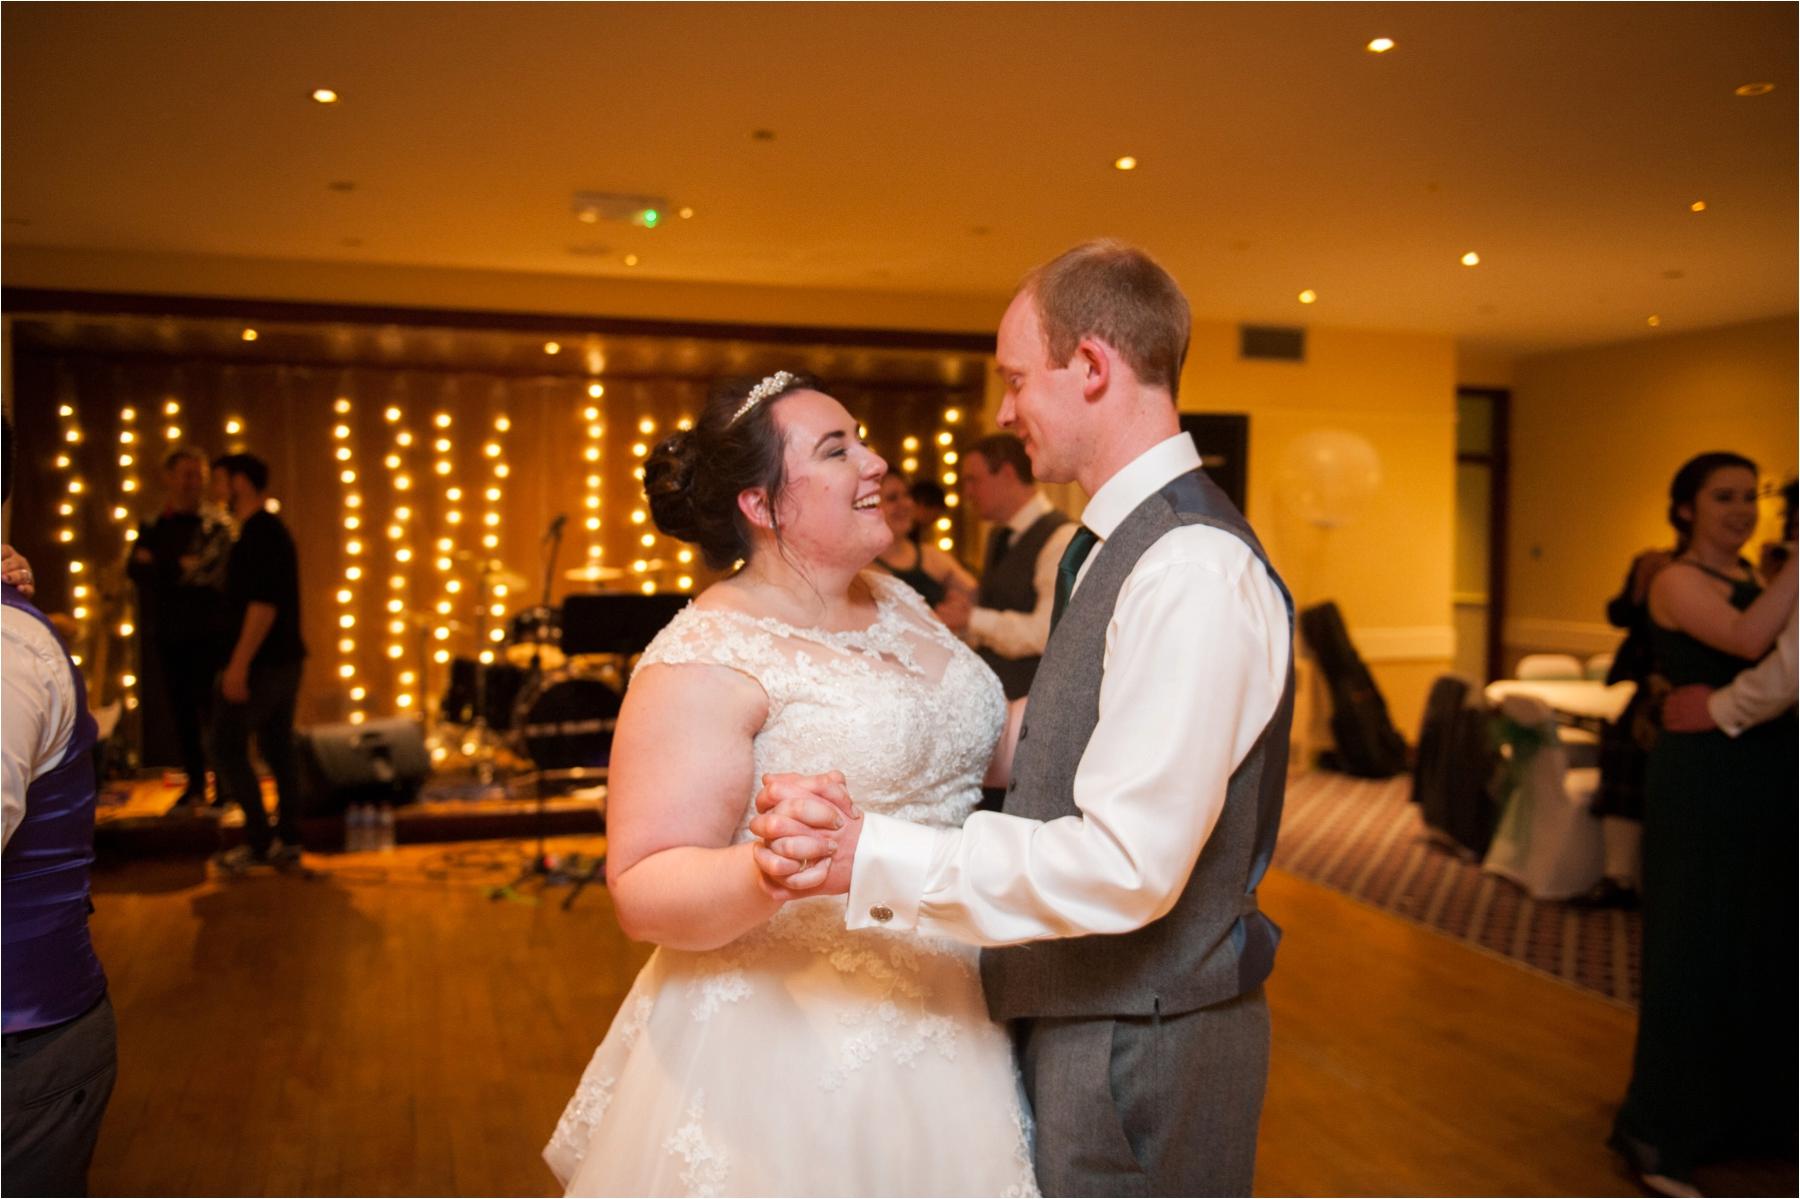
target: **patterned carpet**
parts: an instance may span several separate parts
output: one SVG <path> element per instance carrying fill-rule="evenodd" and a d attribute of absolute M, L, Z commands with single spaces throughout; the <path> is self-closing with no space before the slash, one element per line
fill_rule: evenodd
<path fill-rule="evenodd" d="M 1615 1000 L 1635 1005 L 1639 987 L 1639 915 L 1635 912 L 1579 910 L 1560 903 L 1538 903 L 1513 884 L 1433 843 L 1409 799 L 1411 777 L 1372 781 L 1314 771 L 1290 780 L 1274 865 L 1293 874 Z"/>

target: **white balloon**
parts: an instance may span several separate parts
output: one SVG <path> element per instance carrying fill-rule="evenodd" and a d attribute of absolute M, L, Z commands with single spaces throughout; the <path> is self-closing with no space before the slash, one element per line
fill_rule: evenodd
<path fill-rule="evenodd" d="M 1327 529 L 1340 527 L 1354 519 L 1381 483 L 1380 457 L 1370 441 L 1357 434 L 1342 429 L 1315 429 L 1294 440 L 1283 453 L 1277 473 L 1277 492 L 1290 509 L 1313 525 Z"/>

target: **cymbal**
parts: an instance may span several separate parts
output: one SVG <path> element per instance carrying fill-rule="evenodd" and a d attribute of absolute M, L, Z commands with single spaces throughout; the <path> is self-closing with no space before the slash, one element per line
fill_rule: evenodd
<path fill-rule="evenodd" d="M 459 549 L 451 552 L 451 557 L 457 560 L 476 564 L 482 585 L 487 587 L 504 586 L 511 590 L 522 590 L 530 583 L 523 575 L 506 567 L 501 561 L 467 549 Z"/>
<path fill-rule="evenodd" d="M 410 610 L 403 613 L 390 615 L 389 619 L 401 619 L 419 629 L 446 627 L 456 633 L 471 627 L 464 622 L 455 618 L 441 615 L 435 612 Z"/>
<path fill-rule="evenodd" d="M 665 559 L 641 559 L 634 561 L 631 567 L 600 566 L 585 566 L 572 568 L 564 572 L 565 579 L 572 581 L 610 581 L 627 580 L 675 568 L 679 563 Z M 641 561 L 642 569 L 636 569 Z"/>

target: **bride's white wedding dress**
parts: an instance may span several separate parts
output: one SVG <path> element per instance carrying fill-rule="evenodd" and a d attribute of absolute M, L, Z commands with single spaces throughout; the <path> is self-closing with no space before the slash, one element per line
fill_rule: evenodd
<path fill-rule="evenodd" d="M 985 1014 L 974 948 L 914 934 L 845 930 L 842 896 L 791 901 L 768 923 L 713 952 L 658 949 L 639 975 L 580 1081 L 544 1154 L 570 1195 L 1035 1195 L 1026 1116 L 1008 1035 Z M 957 827 L 978 802 L 980 782 L 1006 715 L 1000 685 L 984 664 L 941 625 L 906 583 L 871 570 L 862 576 L 875 594 L 879 616 L 869 629 L 848 634 L 797 629 L 776 621 L 688 606 L 657 636 L 639 665 L 695 663 L 732 667 L 758 682 L 769 697 L 769 716 L 754 744 L 755 773 L 842 770 L 860 806 L 928 826 Z M 750 840 L 751 790 L 736 840 Z"/>

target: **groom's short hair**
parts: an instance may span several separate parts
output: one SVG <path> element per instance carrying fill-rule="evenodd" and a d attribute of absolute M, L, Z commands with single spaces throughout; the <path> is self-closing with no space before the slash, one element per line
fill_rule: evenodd
<path fill-rule="evenodd" d="M 1019 289 L 1034 296 L 1051 364 L 1066 364 L 1083 337 L 1094 336 L 1116 349 L 1143 384 L 1165 387 L 1174 399 L 1189 344 L 1192 323 L 1189 305 L 1174 279 L 1144 251 L 1117 240 L 1101 239 L 1080 244 L 1030 272 Z"/>

